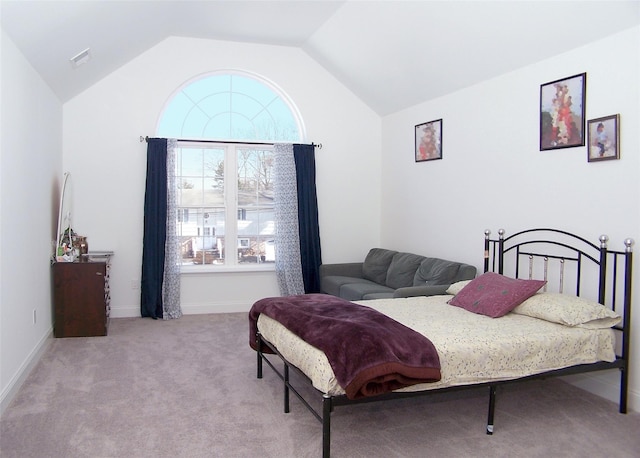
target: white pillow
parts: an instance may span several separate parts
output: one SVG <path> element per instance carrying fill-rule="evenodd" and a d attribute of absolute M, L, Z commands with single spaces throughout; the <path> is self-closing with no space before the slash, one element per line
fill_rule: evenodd
<path fill-rule="evenodd" d="M 621 322 L 621 316 L 610 309 L 596 302 L 591 301 L 572 295 L 547 292 L 542 292 L 534 295 L 513 309 L 511 312 L 565 325 L 591 329 L 602 329 L 611 327 Z"/>
<path fill-rule="evenodd" d="M 465 281 L 461 281 L 451 284 L 446 291 L 446 294 L 452 295 L 456 295 L 457 294 L 468 284 L 473 280 L 463 280 Z"/>

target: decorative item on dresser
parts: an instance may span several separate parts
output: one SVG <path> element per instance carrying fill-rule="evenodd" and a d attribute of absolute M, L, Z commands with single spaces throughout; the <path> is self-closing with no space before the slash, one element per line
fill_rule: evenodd
<path fill-rule="evenodd" d="M 101 336 L 107 336 L 110 310 L 110 293 L 109 280 L 111 252 L 90 252 L 85 256 L 81 257 L 81 262 L 57 262 L 53 264 L 53 273 L 55 317 L 54 330 L 55 337 L 78 337 Z"/>

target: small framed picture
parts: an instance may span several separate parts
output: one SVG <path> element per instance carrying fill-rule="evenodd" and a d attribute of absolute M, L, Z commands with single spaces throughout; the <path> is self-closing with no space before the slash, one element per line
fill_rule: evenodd
<path fill-rule="evenodd" d="M 588 162 L 617 159 L 620 159 L 619 136 L 619 114 L 593 119 L 588 121 Z"/>
<path fill-rule="evenodd" d="M 439 119 L 421 124 L 415 126 L 415 161 L 419 162 L 440 159 L 442 159 L 442 119 Z"/>
<path fill-rule="evenodd" d="M 586 72 L 577 75 L 543 84 L 540 88 L 540 151 L 585 145 L 585 111 L 586 89 Z"/>

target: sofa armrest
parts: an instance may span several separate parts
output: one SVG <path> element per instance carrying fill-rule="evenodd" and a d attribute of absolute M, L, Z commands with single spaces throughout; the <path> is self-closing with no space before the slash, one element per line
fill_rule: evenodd
<path fill-rule="evenodd" d="M 394 298 L 398 298 L 420 296 L 425 296 L 442 295 L 446 294 L 446 291 L 450 285 L 433 285 L 415 286 L 399 288 L 394 292 Z"/>
<path fill-rule="evenodd" d="M 363 262 L 356 262 L 354 263 L 321 264 L 319 270 L 320 277 L 333 276 L 342 276 L 359 278 L 363 278 Z"/>

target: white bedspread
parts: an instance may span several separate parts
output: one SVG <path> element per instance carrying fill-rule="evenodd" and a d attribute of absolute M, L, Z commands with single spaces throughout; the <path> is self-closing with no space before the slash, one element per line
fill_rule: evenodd
<path fill-rule="evenodd" d="M 530 317 L 511 313 L 498 319 L 472 313 L 446 303 L 452 296 L 439 296 L 372 300 L 358 302 L 381 312 L 428 337 L 434 344 L 440 356 L 442 378 L 439 382 L 412 386 L 399 391 L 418 391 L 458 385 L 465 385 L 497 380 L 508 380 L 580 364 L 615 360 L 615 335 L 612 329 L 592 330 L 565 326 Z M 335 395 L 345 394 L 339 385 L 324 353 L 303 341 L 271 318 L 260 314 L 258 328 L 264 338 L 275 346 L 287 360 L 305 373 L 311 380 L 315 388 L 326 394 Z"/>

